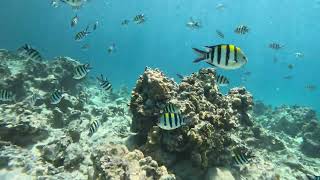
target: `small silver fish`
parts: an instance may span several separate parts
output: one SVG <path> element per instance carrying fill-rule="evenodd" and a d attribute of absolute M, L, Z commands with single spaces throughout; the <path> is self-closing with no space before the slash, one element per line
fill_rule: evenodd
<path fill-rule="evenodd" d="M 215 8 L 218 10 L 224 10 L 225 9 L 225 5 L 221 3 L 217 4 Z"/>
<path fill-rule="evenodd" d="M 122 21 L 121 24 L 121 25 L 125 26 L 129 24 L 130 21 L 126 19 Z"/>
<path fill-rule="evenodd" d="M 284 47 L 285 46 L 278 43 L 274 42 L 269 44 L 269 48 L 276 50 L 278 50 Z"/>
<path fill-rule="evenodd" d="M 1 89 L 0 92 L 0 101 L 14 101 L 16 100 L 16 96 L 13 92 L 6 90 Z"/>
<path fill-rule="evenodd" d="M 236 28 L 234 31 L 236 34 L 240 34 L 241 35 L 247 34 L 249 31 L 249 30 L 248 26 L 244 25 L 240 25 L 237 27 Z"/>
<path fill-rule="evenodd" d="M 69 5 L 74 9 L 78 9 L 82 7 L 86 1 L 87 0 L 60 0 L 63 2 Z"/>
<path fill-rule="evenodd" d="M 71 27 L 75 27 L 78 23 L 79 17 L 78 19 L 78 15 L 75 15 L 72 19 L 70 25 L 71 23 Z"/>
<path fill-rule="evenodd" d="M 140 14 L 136 15 L 133 19 L 133 21 L 137 24 L 141 24 L 145 22 L 146 21 L 145 16 L 144 14 Z"/>
<path fill-rule="evenodd" d="M 219 38 L 224 39 L 225 36 L 224 35 L 221 31 L 217 30 L 216 29 L 216 33 Z"/>
<path fill-rule="evenodd" d="M 51 2 L 51 6 L 54 8 L 58 8 L 59 6 L 59 0 L 52 0 Z"/>
<path fill-rule="evenodd" d="M 189 21 L 186 23 L 186 26 L 192 29 L 197 29 L 201 28 L 201 25 L 200 21 L 196 21 L 192 19 L 194 18 L 190 17 Z"/>
<path fill-rule="evenodd" d="M 303 58 L 304 56 L 304 54 L 300 52 L 296 52 L 295 55 L 296 58 Z"/>
<path fill-rule="evenodd" d="M 110 54 L 114 52 L 115 50 L 116 52 L 116 46 L 114 42 L 113 44 L 108 47 L 107 52 Z"/>
<path fill-rule="evenodd" d="M 91 69 L 90 65 L 88 64 L 81 64 L 83 65 L 79 65 L 75 67 L 75 70 L 73 78 L 77 80 L 79 80 L 85 77 Z"/>

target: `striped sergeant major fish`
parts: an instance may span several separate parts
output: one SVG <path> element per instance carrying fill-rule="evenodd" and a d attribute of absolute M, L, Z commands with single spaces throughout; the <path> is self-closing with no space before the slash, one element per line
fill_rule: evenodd
<path fill-rule="evenodd" d="M 240 68 L 248 62 L 248 59 L 240 48 L 230 44 L 219 44 L 221 45 L 208 46 L 204 46 L 209 50 L 205 51 L 194 48 L 192 49 L 200 56 L 192 62 L 197 63 L 201 61 L 205 61 L 209 64 L 220 68 L 229 70 L 236 69 Z"/>
<path fill-rule="evenodd" d="M 75 67 L 75 70 L 73 78 L 77 80 L 79 80 L 83 78 L 87 75 L 91 68 L 89 64 L 81 64 L 83 65 L 79 65 Z"/>
<path fill-rule="evenodd" d="M 167 130 L 171 130 L 179 128 L 181 126 L 186 124 L 185 120 L 180 113 L 168 112 L 164 112 L 159 119 L 159 122 L 158 120 L 157 125 L 162 129 Z"/>
<path fill-rule="evenodd" d="M 284 47 L 285 46 L 278 43 L 273 42 L 269 44 L 269 48 L 276 50 L 278 50 Z"/>
<path fill-rule="evenodd" d="M 172 103 L 168 103 L 164 108 L 162 111 L 162 112 L 169 113 L 180 113 L 180 109 L 174 104 Z"/>
<path fill-rule="evenodd" d="M 252 158 L 255 156 L 251 155 L 247 155 L 243 153 L 235 153 L 233 157 L 235 164 L 239 166 L 249 163 L 251 159 Z"/>
<path fill-rule="evenodd" d="M 6 90 L 1 89 L 0 92 L 0 100 L 3 101 L 15 101 L 16 97 L 16 96 L 13 92 Z"/>
<path fill-rule="evenodd" d="M 108 90 L 112 91 L 112 86 L 108 80 L 107 79 L 106 77 L 105 80 L 103 76 L 102 73 L 100 77 L 97 77 L 97 79 L 99 82 L 100 87 L 104 90 L 106 91 L 110 91 Z"/>
<path fill-rule="evenodd" d="M 90 34 L 89 30 L 89 26 L 87 26 L 86 29 L 77 33 L 74 38 L 76 41 L 80 41 L 84 39 L 84 38 Z"/>
<path fill-rule="evenodd" d="M 41 61 L 42 59 L 42 57 L 39 51 L 36 50 L 29 45 L 27 44 L 25 44 L 25 45 L 18 49 L 18 54 L 23 57 L 27 59 L 27 60 L 32 59 L 30 60 Z"/>
<path fill-rule="evenodd" d="M 230 82 L 229 81 L 225 76 L 219 74 L 219 75 L 216 76 L 216 83 L 221 86 L 228 86 Z"/>
<path fill-rule="evenodd" d="M 225 36 L 224 35 L 220 30 L 216 30 L 216 33 L 219 38 L 224 39 Z"/>
<path fill-rule="evenodd" d="M 245 25 L 240 25 L 237 27 L 235 27 L 237 28 L 233 31 L 237 34 L 243 35 L 249 32 L 249 28 Z"/>
<path fill-rule="evenodd" d="M 92 136 L 98 129 L 100 125 L 100 121 L 96 119 L 97 120 L 95 120 L 90 123 L 88 136 Z"/>
<path fill-rule="evenodd" d="M 310 175 L 311 174 L 306 174 L 307 179 L 310 180 L 320 180 L 320 176 Z"/>
<path fill-rule="evenodd" d="M 69 5 L 74 9 L 78 9 L 81 8 L 86 1 L 87 0 L 60 0 L 63 2 Z"/>
<path fill-rule="evenodd" d="M 136 15 L 133 19 L 133 20 L 136 24 L 140 24 L 144 23 L 146 19 L 145 20 L 145 15 L 143 14 L 140 14 Z"/>
<path fill-rule="evenodd" d="M 50 103 L 54 105 L 59 104 L 65 95 L 65 94 L 62 89 L 58 90 L 60 89 L 57 89 L 51 94 L 50 99 Z"/>
<path fill-rule="evenodd" d="M 77 15 L 73 17 L 70 24 L 72 26 L 70 27 L 75 27 L 78 23 L 79 17 L 78 19 L 78 15 Z"/>

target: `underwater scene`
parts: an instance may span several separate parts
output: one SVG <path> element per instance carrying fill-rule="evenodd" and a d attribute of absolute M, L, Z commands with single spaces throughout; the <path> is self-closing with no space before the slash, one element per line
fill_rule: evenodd
<path fill-rule="evenodd" d="M 320 38 L 320 0 L 240 0 L 199 0 L 195 1 L 183 0 L 0 0 L 1 29 L 0 34 L 0 180 L 320 180 L 320 132 L 319 115 L 320 107 L 319 48 L 316 43 Z"/>

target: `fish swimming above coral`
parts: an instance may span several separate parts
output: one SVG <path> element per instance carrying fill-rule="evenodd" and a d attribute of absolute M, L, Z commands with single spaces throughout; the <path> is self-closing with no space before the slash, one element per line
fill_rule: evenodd
<path fill-rule="evenodd" d="M 92 136 L 98 129 L 100 125 L 100 121 L 96 119 L 97 120 L 95 120 L 90 123 L 88 136 Z"/>
<path fill-rule="evenodd" d="M 110 82 L 109 82 L 107 78 L 104 78 L 102 74 L 101 73 L 100 77 L 97 77 L 98 83 L 99 81 L 99 86 L 105 91 L 112 91 L 112 86 Z"/>
<path fill-rule="evenodd" d="M 175 105 L 171 103 L 168 103 L 160 112 L 161 114 L 157 124 L 161 129 L 167 130 L 171 130 L 176 129 L 187 123 L 181 114 L 180 109 Z"/>
<path fill-rule="evenodd" d="M 219 75 L 216 76 L 216 83 L 220 86 L 228 86 L 230 82 L 229 81 L 225 76 L 219 74 Z"/>
<path fill-rule="evenodd" d="M 234 159 L 235 164 L 239 166 L 249 163 L 251 159 L 251 158 L 255 157 L 253 155 L 249 155 L 242 153 L 234 153 L 233 159 Z"/>
<path fill-rule="evenodd" d="M 79 80 L 85 77 L 89 72 L 91 68 L 89 64 L 82 64 L 77 66 L 76 65 L 74 74 L 73 78 L 77 80 Z"/>
<path fill-rule="evenodd" d="M 6 101 L 4 102 L 9 101 L 15 101 L 16 95 L 12 92 L 7 90 L 1 89 L 0 92 L 0 101 Z"/>
<path fill-rule="evenodd" d="M 51 94 L 50 99 L 50 103 L 54 105 L 59 104 L 65 95 L 65 94 L 62 89 L 57 89 Z"/>
<path fill-rule="evenodd" d="M 182 75 L 177 73 L 176 75 L 179 79 L 183 79 L 185 77 Z"/>
<path fill-rule="evenodd" d="M 82 40 L 90 34 L 89 30 L 89 26 L 87 26 L 86 29 L 77 33 L 74 38 L 76 41 L 81 41 Z"/>
<path fill-rule="evenodd" d="M 27 44 L 25 44 L 25 45 L 19 48 L 18 51 L 18 55 L 23 57 L 27 59 L 27 60 L 32 59 L 30 60 L 41 61 L 42 59 L 42 57 L 39 51 L 36 50 L 29 45 Z"/>
<path fill-rule="evenodd" d="M 209 64 L 223 69 L 230 70 L 237 69 L 241 67 L 246 64 L 247 64 L 248 60 L 244 53 L 243 52 L 240 48 L 230 44 L 222 44 L 218 45 L 210 46 L 205 46 L 207 49 L 207 51 L 200 50 L 196 48 L 192 49 L 200 56 L 192 62 L 197 63 L 201 61 L 205 61 Z"/>

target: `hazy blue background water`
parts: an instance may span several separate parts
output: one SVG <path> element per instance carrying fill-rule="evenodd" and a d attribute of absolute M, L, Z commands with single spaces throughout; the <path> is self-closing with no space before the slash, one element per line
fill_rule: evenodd
<path fill-rule="evenodd" d="M 311 0 L 306 1 L 298 0 L 245 0 L 241 1 L 227 0 L 223 1 L 205 0 L 192 1 L 188 0 L 112 0 L 108 1 L 100 0 L 92 0 L 79 10 L 75 11 L 68 6 L 63 4 L 58 8 L 50 7 L 50 0 L 0 0 L 0 48 L 15 50 L 24 43 L 29 43 L 40 51 L 46 58 L 51 59 L 56 56 L 67 56 L 91 63 L 95 70 L 90 74 L 104 73 L 116 87 L 122 84 L 133 86 L 139 74 L 143 72 L 145 66 L 158 67 L 172 77 L 177 73 L 186 75 L 196 71 L 201 67 L 207 67 L 205 63 L 193 64 L 192 60 L 196 57 L 190 48 L 223 43 L 232 43 L 242 48 L 250 60 L 245 68 L 233 71 L 218 71 L 230 77 L 231 86 L 245 85 L 253 94 L 255 98 L 274 105 L 283 104 L 292 104 L 307 105 L 320 110 L 319 91 L 310 92 L 305 89 L 305 85 L 312 84 L 320 86 L 319 73 L 319 47 L 318 42 L 320 38 L 319 12 L 320 8 L 319 2 Z M 92 24 L 98 20 L 100 24 L 98 30 L 89 35 L 83 42 L 74 42 L 75 33 L 85 28 L 88 23 Z M 147 18 L 146 24 L 138 25 L 131 22 L 128 27 L 121 26 L 121 21 L 132 18 L 139 13 L 144 13 Z M 203 28 L 194 31 L 184 26 L 191 16 L 195 19 L 200 19 L 203 24 Z M 248 25 L 252 31 L 247 35 L 241 36 L 232 33 L 236 26 L 242 24 Z M 276 52 L 268 48 L 268 44 L 274 41 L 285 44 L 285 48 Z M 70 20 L 76 13 L 79 17 L 79 23 L 73 30 L 70 26 Z M 106 49 L 112 42 L 116 44 L 118 50 L 113 54 L 108 54 Z M 244 71 L 253 72 L 244 85 L 240 79 Z M 225 33 L 226 38 L 222 40 L 215 35 L 216 28 Z M 89 43 L 91 47 L 88 51 L 84 52 L 79 48 L 86 43 Z M 294 53 L 301 52 L 305 55 L 303 59 L 296 59 Z M 224 3 L 225 9 L 221 11 L 215 8 L 218 3 Z M 295 64 L 293 71 L 287 68 L 288 63 Z M 287 75 L 293 75 L 293 80 L 282 79 Z M 279 58 L 279 63 L 272 63 L 275 55 Z"/>

